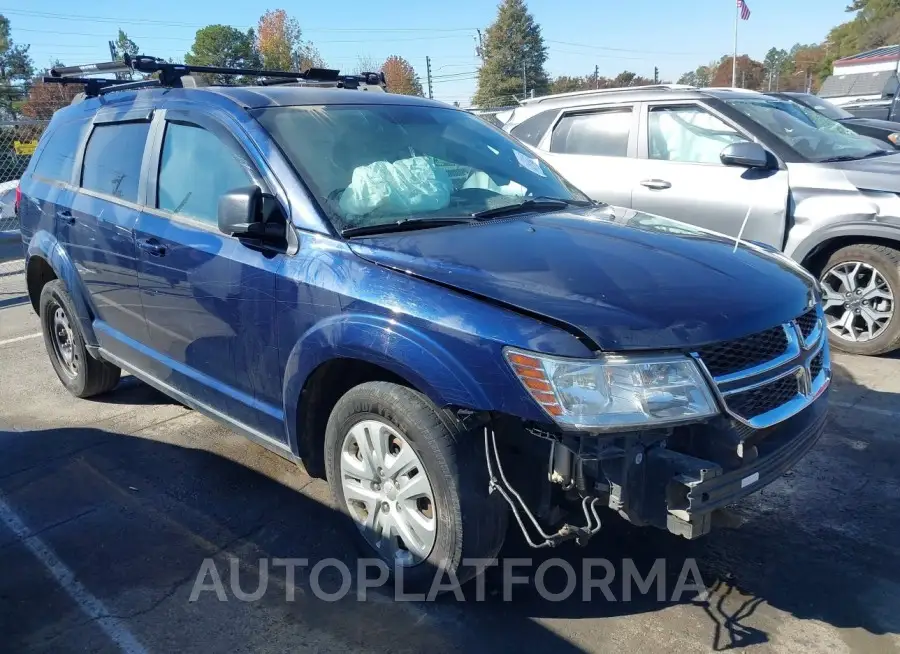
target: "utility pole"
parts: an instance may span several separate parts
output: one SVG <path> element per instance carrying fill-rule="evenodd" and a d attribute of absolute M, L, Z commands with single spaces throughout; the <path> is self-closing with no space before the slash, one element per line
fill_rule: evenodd
<path fill-rule="evenodd" d="M 527 80 L 527 73 L 525 64 L 523 62 L 523 70 L 522 68 L 523 76 L 523 97 L 526 98 L 528 97 Z"/>
<path fill-rule="evenodd" d="M 476 53 L 479 58 L 484 62 L 485 55 L 484 54 L 483 39 L 481 30 L 477 28 L 477 38 L 478 44 L 476 48 Z"/>
<path fill-rule="evenodd" d="M 432 79 L 431 66 L 430 56 L 426 56 L 427 83 L 428 93 L 428 98 L 433 99 Z"/>
<path fill-rule="evenodd" d="M 746 74 L 746 70 L 742 70 L 742 77 L 741 88 L 745 88 L 746 87 L 745 82 Z"/>
<path fill-rule="evenodd" d="M 654 66 L 654 83 L 657 84 L 659 83 L 659 76 L 658 67 Z"/>
<path fill-rule="evenodd" d="M 594 75 L 595 81 L 595 89 L 599 89 L 600 88 L 599 77 L 599 65 L 595 65 Z"/>

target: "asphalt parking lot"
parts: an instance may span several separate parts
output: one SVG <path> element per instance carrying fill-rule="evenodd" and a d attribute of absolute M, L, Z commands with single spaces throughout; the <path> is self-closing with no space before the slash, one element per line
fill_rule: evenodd
<path fill-rule="evenodd" d="M 583 600 L 579 594 L 559 603 L 542 600 L 532 587 L 520 586 L 506 603 L 488 576 L 486 601 L 476 602 L 469 586 L 463 603 L 448 595 L 435 602 L 397 602 L 379 593 L 360 603 L 353 594 L 329 603 L 309 593 L 309 574 L 298 573 L 295 601 L 285 601 L 285 575 L 269 577 L 268 590 L 258 601 L 239 601 L 229 589 L 225 602 L 209 591 L 189 602 L 203 560 L 212 560 L 228 586 L 237 575 L 244 590 L 258 586 L 261 559 L 303 557 L 314 563 L 334 556 L 354 571 L 357 555 L 347 542 L 323 481 L 310 479 L 296 467 L 128 377 L 113 394 L 90 401 L 69 397 L 52 372 L 25 290 L 19 263 L 0 264 L 0 626 L 3 651 L 28 652 L 497 652 L 704 651 L 747 648 L 778 652 L 884 652 L 900 650 L 900 358 L 867 359 L 837 356 L 830 422 L 822 442 L 792 471 L 738 508 L 742 525 L 691 543 L 661 532 L 634 529 L 611 515 L 587 549 L 554 550 L 579 570 L 581 557 L 604 557 L 617 565 L 630 558 L 640 568 L 665 558 L 667 579 L 679 573 L 686 559 L 696 559 L 709 598 L 686 596 L 681 602 L 658 601 L 655 592 L 629 601 Z M 502 556 L 548 558 L 551 554 L 534 555 L 513 531 Z"/>

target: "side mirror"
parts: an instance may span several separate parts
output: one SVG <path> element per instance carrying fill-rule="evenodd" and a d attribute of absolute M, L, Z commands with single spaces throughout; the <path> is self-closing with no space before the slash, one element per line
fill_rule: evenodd
<path fill-rule="evenodd" d="M 257 185 L 232 189 L 220 198 L 218 206 L 218 228 L 222 233 L 233 236 L 252 238 L 264 241 L 284 240 L 286 231 L 284 221 L 268 220 L 271 209 L 270 205 L 275 199 L 265 195 Z"/>
<path fill-rule="evenodd" d="M 735 166 L 749 168 L 768 168 L 769 164 L 768 153 L 762 146 L 754 142 L 739 142 L 730 144 L 723 149 L 720 154 L 720 159 L 723 164 L 727 166 Z"/>

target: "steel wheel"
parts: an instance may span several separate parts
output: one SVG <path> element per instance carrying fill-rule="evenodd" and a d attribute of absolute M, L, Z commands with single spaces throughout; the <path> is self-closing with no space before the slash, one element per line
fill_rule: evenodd
<path fill-rule="evenodd" d="M 852 342 L 866 342 L 878 337 L 886 329 L 893 317 L 895 305 L 894 293 L 885 277 L 872 264 L 856 261 L 838 263 L 823 274 L 821 281 L 823 296 L 823 306 L 829 330 L 839 338 Z"/>
<path fill-rule="evenodd" d="M 429 556 L 435 544 L 437 526 L 434 493 L 421 460 L 404 436 L 391 426 L 379 420 L 370 419 L 355 423 L 344 437 L 340 458 L 340 480 L 346 505 L 351 516 L 356 522 L 367 542 L 387 560 L 403 566 L 416 566 Z"/>
<path fill-rule="evenodd" d="M 80 362 L 75 346 L 73 331 L 69 321 L 69 317 L 61 306 L 54 305 L 51 320 L 51 340 L 54 352 L 65 374 L 74 379 L 78 374 Z"/>

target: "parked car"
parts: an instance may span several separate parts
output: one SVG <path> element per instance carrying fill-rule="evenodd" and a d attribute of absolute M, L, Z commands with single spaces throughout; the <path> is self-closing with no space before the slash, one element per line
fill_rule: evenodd
<path fill-rule="evenodd" d="M 811 120 L 824 129 L 835 129 L 840 125 L 862 135 L 876 139 L 896 149 L 900 148 L 900 123 L 891 121 L 857 117 L 829 101 L 808 93 L 784 92 L 782 93 L 769 93 L 768 95 L 795 102 L 805 108 Z M 829 120 L 822 120 L 819 116 L 823 116 Z"/>
<path fill-rule="evenodd" d="M 822 116 L 818 126 L 794 103 L 753 92 L 659 85 L 650 87 L 582 92 L 527 101 L 520 107 L 498 116 L 507 131 L 527 144 L 572 183 L 594 199 L 668 217 L 773 247 L 802 264 L 819 279 L 825 297 L 824 308 L 833 345 L 845 351 L 868 355 L 884 354 L 900 346 L 900 321 L 894 314 L 900 291 L 900 154 L 884 149 Z"/>
<path fill-rule="evenodd" d="M 802 268 L 773 250 L 647 214 L 594 203 L 516 140 L 464 111 L 422 98 L 345 90 L 270 86 L 188 88 L 183 75 L 206 70 L 141 58 L 132 64 L 143 74 L 157 72 L 165 88 L 115 88 L 56 112 L 18 189 L 29 295 L 41 322 L 48 354 L 61 383 L 77 398 L 112 391 L 123 370 L 326 479 L 363 550 L 405 570 L 405 583 L 430 588 L 435 567 L 465 579 L 476 573 L 463 559 L 495 557 L 504 539 L 510 511 L 534 547 L 586 541 L 601 528 L 599 510 L 607 506 L 637 525 L 651 525 L 692 539 L 709 532 L 720 509 L 771 483 L 810 449 L 823 431 L 831 366 L 817 284 Z"/>
<path fill-rule="evenodd" d="M 878 120 L 893 121 L 900 119 L 900 97 L 895 96 L 879 100 L 862 100 L 845 103 L 841 105 L 844 109 L 853 115 L 860 118 L 869 118 Z"/>

